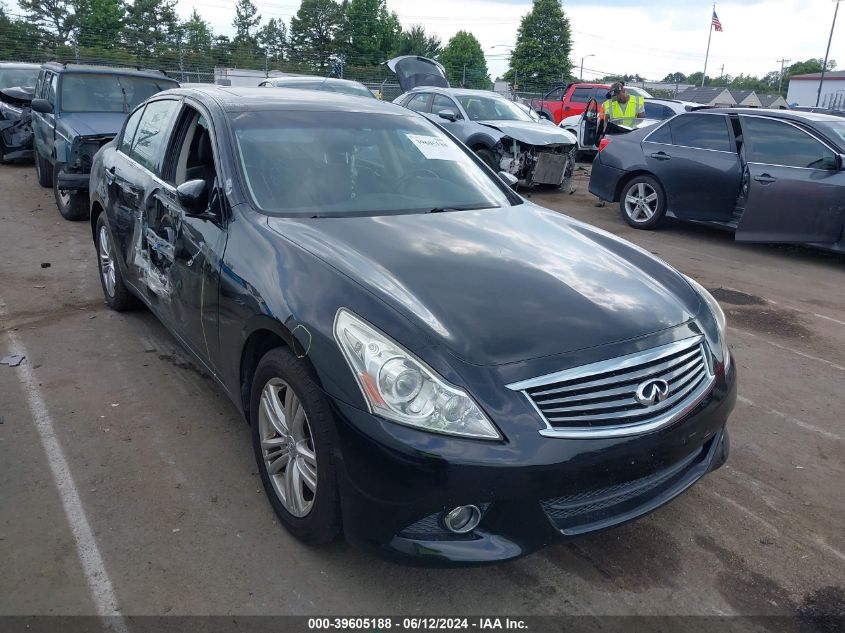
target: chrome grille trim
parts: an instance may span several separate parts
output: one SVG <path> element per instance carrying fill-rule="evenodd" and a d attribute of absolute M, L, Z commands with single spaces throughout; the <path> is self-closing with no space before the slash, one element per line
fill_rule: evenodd
<path fill-rule="evenodd" d="M 693 410 L 710 392 L 715 380 L 704 336 L 695 336 L 663 346 L 507 385 L 509 389 L 522 392 L 547 425 L 539 432 L 546 437 L 575 439 L 621 437 L 650 432 L 673 423 Z M 663 379 L 670 385 L 667 400 L 648 406 L 639 403 L 634 397 L 638 385 L 649 379 Z"/>

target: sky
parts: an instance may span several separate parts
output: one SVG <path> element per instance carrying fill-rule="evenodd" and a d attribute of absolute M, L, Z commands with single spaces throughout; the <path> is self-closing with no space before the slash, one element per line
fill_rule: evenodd
<path fill-rule="evenodd" d="M 659 80 L 669 73 L 677 71 L 689 74 L 703 69 L 713 2 L 702 0 L 563 0 L 563 6 L 571 25 L 573 42 L 572 61 L 578 69 L 584 56 L 584 79 L 611 74 L 639 74 L 649 79 Z M 834 0 L 747 0 L 743 2 L 718 2 L 715 8 L 725 31 L 713 33 L 708 74 L 712 76 L 726 75 L 751 74 L 761 76 L 780 67 L 779 58 L 795 61 L 824 56 L 835 6 Z M 492 78 L 507 70 L 509 49 L 514 45 L 520 18 L 532 8 L 530 0 L 388 0 L 388 8 L 398 13 L 403 26 L 421 23 L 428 32 L 438 34 L 444 43 L 460 29 L 470 30 L 481 42 Z M 181 18 L 187 18 L 194 7 L 211 25 L 216 34 L 232 35 L 233 0 L 178 0 L 177 10 Z M 265 20 L 281 17 L 287 25 L 299 6 L 299 0 L 253 0 Z M 840 62 L 840 68 L 845 69 L 845 10 L 844 6 L 834 34 L 830 57 Z"/>

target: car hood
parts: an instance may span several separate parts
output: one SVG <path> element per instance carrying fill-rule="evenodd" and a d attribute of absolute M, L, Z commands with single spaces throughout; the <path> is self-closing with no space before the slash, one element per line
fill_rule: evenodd
<path fill-rule="evenodd" d="M 30 87 L 10 87 L 8 88 L 0 89 L 0 101 L 4 101 L 17 106 L 24 105 L 28 105 L 32 100 L 34 92 L 34 88 Z"/>
<path fill-rule="evenodd" d="M 60 120 L 63 126 L 67 129 L 73 131 L 76 135 L 85 136 L 115 136 L 121 129 L 128 114 L 107 112 L 99 113 L 87 113 L 66 113 L 61 115 Z"/>
<path fill-rule="evenodd" d="M 395 308 L 456 357 L 474 365 L 497 365 L 557 354 L 640 337 L 685 323 L 698 313 L 701 301 L 682 276 L 643 250 L 602 231 L 529 203 L 512 207 L 474 211 L 347 218 L 268 218 L 270 228 L 331 265 Z"/>
<path fill-rule="evenodd" d="M 553 126 L 543 125 L 532 121 L 497 120 L 493 121 L 476 121 L 482 125 L 492 128 L 515 140 L 532 145 L 574 144 L 577 140 L 571 133 Z"/>
<path fill-rule="evenodd" d="M 402 91 L 406 92 L 420 86 L 431 86 L 449 88 L 449 84 L 444 67 L 437 61 L 425 57 L 413 55 L 406 55 L 393 58 L 385 62 L 388 67 L 395 75 Z"/>

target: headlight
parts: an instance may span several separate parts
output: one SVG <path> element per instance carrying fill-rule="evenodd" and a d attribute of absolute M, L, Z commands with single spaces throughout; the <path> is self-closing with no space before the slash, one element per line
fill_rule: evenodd
<path fill-rule="evenodd" d="M 336 315 L 334 326 L 334 336 L 353 372 L 372 412 L 395 422 L 433 432 L 485 439 L 500 439 L 499 432 L 466 392 L 448 383 L 403 347 L 346 309 L 341 308 Z"/>
<path fill-rule="evenodd" d="M 10 120 L 16 120 L 22 116 L 22 109 L 16 107 L 4 102 L 0 101 L 0 115 L 1 115 Z"/>
<path fill-rule="evenodd" d="M 725 367 L 726 370 L 730 361 L 730 355 L 727 344 L 726 337 L 726 331 L 727 323 L 725 314 L 718 302 L 707 289 L 690 277 L 684 275 L 685 279 L 702 298 L 708 306 L 713 315 L 718 327 Z"/>

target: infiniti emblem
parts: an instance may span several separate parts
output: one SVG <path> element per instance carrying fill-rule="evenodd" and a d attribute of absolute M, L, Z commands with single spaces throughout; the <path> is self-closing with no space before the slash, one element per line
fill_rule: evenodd
<path fill-rule="evenodd" d="M 669 394 L 669 385 L 666 380 L 658 379 L 652 379 L 638 385 L 635 396 L 636 400 L 641 404 L 647 406 L 653 406 L 660 402 L 666 400 Z"/>

